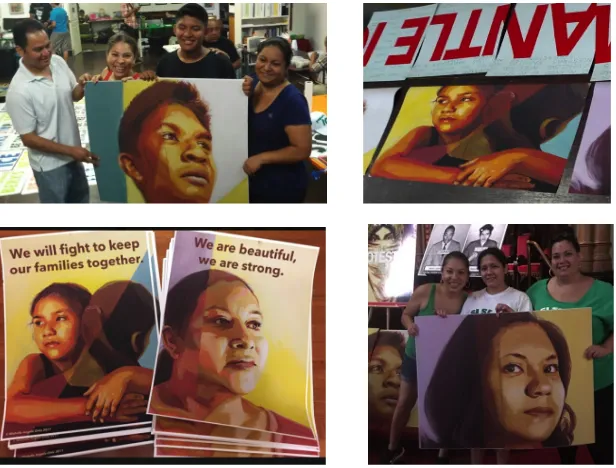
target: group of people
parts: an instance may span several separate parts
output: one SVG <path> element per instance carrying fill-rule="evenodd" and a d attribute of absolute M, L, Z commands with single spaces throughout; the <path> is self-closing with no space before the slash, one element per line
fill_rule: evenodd
<path fill-rule="evenodd" d="M 402 322 L 409 334 L 399 371 L 399 392 L 390 429 L 389 445 L 384 462 L 393 465 L 401 459 L 405 450 L 400 439 L 418 399 L 417 360 L 414 338 L 421 334 L 414 317 L 429 315 L 446 316 L 456 314 L 495 314 L 487 342 L 493 342 L 500 335 L 500 347 L 506 346 L 505 331 L 525 324 L 524 337 L 534 334 L 536 339 L 552 350 L 558 362 L 545 371 L 546 378 L 537 377 L 539 382 L 530 390 L 531 384 L 526 385 L 522 393 L 532 402 L 541 397 L 557 399 L 555 383 L 547 377 L 548 371 L 559 373 L 559 388 L 566 394 L 570 379 L 570 370 L 566 364 L 569 355 L 561 334 L 550 329 L 528 312 L 541 310 L 592 308 L 592 345 L 585 350 L 584 357 L 593 361 L 595 440 L 588 448 L 595 464 L 613 464 L 613 285 L 585 275 L 580 271 L 580 246 L 572 231 L 567 231 L 554 238 L 551 244 L 551 269 L 554 277 L 538 281 L 524 293 L 506 285 L 507 260 L 503 252 L 495 247 L 486 248 L 478 256 L 478 265 L 485 289 L 468 294 L 464 291 L 469 279 L 469 260 L 464 253 L 457 251 L 449 253 L 443 261 L 440 284 L 423 284 L 416 289 L 402 315 Z M 470 421 L 482 413 L 468 399 L 460 404 L 466 408 L 458 417 L 451 414 L 456 404 L 446 396 L 448 410 L 442 426 L 447 428 L 441 435 L 452 447 L 506 447 L 496 451 L 498 464 L 506 464 L 510 448 L 519 448 L 522 440 L 534 447 L 557 447 L 563 464 L 575 464 L 577 447 L 571 445 L 576 416 L 564 401 L 537 433 L 531 430 L 529 424 L 521 419 L 518 423 L 513 413 L 507 418 L 494 417 L 489 430 L 485 429 L 486 420 Z M 475 465 L 482 462 L 484 450 L 471 449 L 471 460 Z M 474 393 L 460 382 L 452 391 L 469 396 Z M 465 369 L 456 372 L 482 373 L 476 364 L 466 362 Z M 448 463 L 447 450 L 439 450 L 439 463 Z M 479 403 L 484 404 L 491 393 L 484 388 Z M 490 442 L 471 428 L 483 427 L 483 434 L 489 434 Z M 431 403 L 425 400 L 424 405 L 443 405 L 443 401 Z M 457 360 L 474 361 L 470 354 Z M 510 338 L 514 340 L 521 335 L 511 334 Z"/>
<path fill-rule="evenodd" d="M 232 42 L 220 36 L 220 21 L 210 22 L 205 8 L 198 4 L 186 4 L 177 11 L 174 32 L 180 47 L 177 52 L 167 54 L 159 62 L 155 71 L 134 72 L 134 68 L 138 54 L 137 43 L 130 34 L 120 33 L 110 39 L 107 52 L 107 67 L 98 75 L 84 74 L 77 79 L 66 63 L 54 55 L 52 44 L 44 24 L 34 19 L 25 20 L 16 25 L 13 32 L 17 51 L 21 57 L 20 66 L 10 85 L 5 105 L 14 127 L 29 151 L 29 156 L 42 203 L 89 203 L 89 189 L 82 163 L 100 164 L 99 157 L 81 146 L 73 103 L 83 99 L 87 82 L 137 79 L 184 78 L 234 79 L 240 62 Z M 288 81 L 288 71 L 294 53 L 287 39 L 274 37 L 263 41 L 259 46 L 254 75 L 245 77 L 242 88 L 248 99 L 249 112 L 248 127 L 248 157 L 243 168 L 249 178 L 250 203 L 303 203 L 308 186 L 308 173 L 303 162 L 310 157 L 312 146 L 312 123 L 308 104 L 302 93 Z M 324 67 L 327 63 L 314 57 L 313 67 Z"/>

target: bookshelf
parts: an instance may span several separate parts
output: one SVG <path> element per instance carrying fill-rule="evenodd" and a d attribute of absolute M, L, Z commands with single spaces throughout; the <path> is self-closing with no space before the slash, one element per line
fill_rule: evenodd
<path fill-rule="evenodd" d="M 235 3 L 233 8 L 235 17 L 235 42 L 245 44 L 248 37 L 253 36 L 262 36 L 273 37 L 290 31 L 292 9 L 290 3 Z"/>

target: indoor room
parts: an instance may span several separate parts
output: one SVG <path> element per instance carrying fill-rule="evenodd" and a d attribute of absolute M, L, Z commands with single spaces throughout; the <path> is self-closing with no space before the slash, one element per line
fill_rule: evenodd
<path fill-rule="evenodd" d="M 4 104 L 9 85 L 20 67 L 20 57 L 12 29 L 23 19 L 34 18 L 42 23 L 51 39 L 54 54 L 64 59 L 78 82 L 81 77 L 88 76 L 91 82 L 136 79 L 148 80 L 158 72 L 157 78 L 190 78 L 171 72 L 161 77 L 161 63 L 182 49 L 175 32 L 181 3 L 156 4 L 84 3 L 44 4 L 15 3 L 1 3 L 0 8 L 0 203 L 39 203 L 39 191 L 28 156 L 28 149 L 20 139 Z M 325 203 L 327 199 L 327 74 L 326 57 L 327 7 L 326 3 L 298 4 L 288 3 L 244 4 L 202 3 L 207 15 L 203 43 L 204 50 L 227 58 L 233 70 L 223 76 L 240 80 L 254 75 L 259 43 L 279 36 L 289 44 L 293 56 L 286 70 L 288 81 L 307 98 L 312 126 L 312 152 L 304 164 L 307 189 L 302 196 L 304 203 Z M 90 193 L 90 203 L 115 203 L 123 201 L 117 197 L 101 194 L 98 189 L 103 183 L 103 170 L 95 170 L 93 163 L 83 160 Z M 86 98 L 74 103 L 82 147 L 96 154 L 92 144 L 92 122 L 87 121 L 97 110 L 86 110 Z M 118 33 L 129 36 L 137 43 L 129 60 L 119 64 L 120 74 L 110 69 L 111 59 L 118 56 L 114 39 Z M 196 74 L 195 78 L 224 78 L 220 76 Z M 49 18 L 57 14 L 61 20 L 56 22 Z M 223 169 L 217 164 L 218 172 Z"/>

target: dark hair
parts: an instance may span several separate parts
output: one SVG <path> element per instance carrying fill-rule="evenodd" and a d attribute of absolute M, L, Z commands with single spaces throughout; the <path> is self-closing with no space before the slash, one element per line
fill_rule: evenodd
<path fill-rule="evenodd" d="M 115 44 L 121 43 L 125 43 L 130 46 L 132 52 L 135 58 L 138 56 L 138 47 L 137 43 L 134 38 L 125 33 L 121 32 L 112 36 L 108 42 L 107 53 L 108 55 Z"/>
<path fill-rule="evenodd" d="M 589 178 L 594 182 L 593 187 L 586 185 L 583 181 L 574 177 L 571 183 L 571 191 L 575 193 L 590 194 L 611 194 L 611 127 L 608 127 L 591 145 L 586 153 L 585 162 L 586 167 Z"/>
<path fill-rule="evenodd" d="M 441 271 L 443 271 L 448 262 L 453 259 L 457 259 L 463 262 L 465 267 L 468 274 L 470 269 L 470 264 L 467 256 L 463 253 L 459 251 L 452 251 L 445 256 L 442 263 Z"/>
<path fill-rule="evenodd" d="M 56 296 L 68 302 L 74 310 L 73 311 L 80 317 L 90 301 L 91 297 L 91 293 L 81 285 L 70 283 L 53 283 L 38 293 L 32 302 L 30 310 L 30 315 L 32 316 L 37 305 L 42 300 L 51 296 Z"/>
<path fill-rule="evenodd" d="M 424 403 L 425 413 L 436 440 L 426 442 L 425 446 L 456 448 L 472 448 L 477 447 L 490 448 L 484 435 L 488 433 L 498 439 L 500 435 L 491 402 L 485 402 L 483 386 L 493 340 L 499 331 L 513 325 L 529 323 L 538 325 L 545 331 L 555 349 L 558 358 L 560 375 L 567 395 L 571 376 L 571 358 L 567 342 L 561 330 L 553 323 L 538 318 L 533 314 L 526 311 L 510 314 L 504 314 L 499 317 L 493 314 L 483 315 L 480 319 L 465 317 L 445 347 L 439 358 L 427 388 Z M 543 447 L 554 447 L 572 444 L 576 421 L 575 413 L 566 402 L 559 424 L 547 440 L 543 442 Z"/>
<path fill-rule="evenodd" d="M 141 133 L 142 125 L 149 115 L 162 105 L 179 104 L 193 112 L 197 118 L 206 129 L 210 130 L 211 118 L 209 111 L 209 106 L 202 100 L 196 87 L 192 84 L 185 82 L 159 81 L 147 88 L 133 99 L 124 113 L 120 123 L 119 136 L 119 147 L 120 153 L 127 153 L 135 156 L 139 155 L 137 135 Z"/>
<path fill-rule="evenodd" d="M 257 52 L 259 54 L 267 47 L 277 47 L 282 52 L 286 67 L 287 69 L 290 65 L 293 57 L 293 52 L 291 47 L 287 40 L 280 37 L 273 37 L 266 40 L 260 43 L 258 47 Z"/>
<path fill-rule="evenodd" d="M 41 31 L 45 31 L 43 24 L 36 20 L 32 19 L 25 19 L 15 24 L 13 28 L 13 35 L 14 41 L 16 45 L 24 50 L 26 50 L 28 42 L 27 35 Z"/>
<path fill-rule="evenodd" d="M 368 241 L 370 242 L 376 232 L 383 228 L 389 230 L 397 241 L 401 240 L 404 234 L 405 225 L 399 224 L 369 224 L 368 227 Z"/>
<path fill-rule="evenodd" d="M 556 243 L 563 242 L 568 242 L 572 244 L 576 252 L 580 253 L 580 245 L 575 234 L 573 229 L 570 227 L 562 231 L 558 234 L 552 238 L 551 245 L 551 250 Z"/>
<path fill-rule="evenodd" d="M 442 232 L 444 233 L 448 231 L 448 230 L 452 230 L 455 234 L 455 231 L 456 229 L 454 225 L 450 225 Z"/>
<path fill-rule="evenodd" d="M 501 249 L 494 247 L 490 247 L 480 252 L 478 256 L 477 265 L 481 268 L 481 262 L 483 258 L 489 255 L 493 256 L 501 263 L 504 268 L 507 264 L 507 259 L 505 255 Z"/>
<path fill-rule="evenodd" d="M 103 327 L 103 331 L 107 340 L 114 350 L 136 362 L 145 349 L 145 342 L 155 323 L 155 308 L 152 294 L 142 285 L 132 281 L 117 281 L 105 284 L 92 295 L 90 306 L 99 308 L 105 318 Z M 137 338 L 137 351 L 133 347 L 132 338 L 135 333 L 139 334 Z"/>
<path fill-rule="evenodd" d="M 176 15 L 176 20 L 179 20 L 184 17 L 187 16 L 194 18 L 202 22 L 206 27 L 208 20 L 208 15 L 206 9 L 202 5 L 194 3 L 190 3 L 182 6 L 178 11 Z"/>
<path fill-rule="evenodd" d="M 494 226 L 490 224 L 485 224 L 487 225 L 484 225 L 479 229 L 480 235 L 482 231 L 487 230 L 492 234 L 493 230 L 494 230 Z"/>
<path fill-rule="evenodd" d="M 253 290 L 245 281 L 231 273 L 221 270 L 211 269 L 193 273 L 185 277 L 171 288 L 166 299 L 164 318 L 161 328 L 168 326 L 178 335 L 183 335 L 187 329 L 190 319 L 196 308 L 199 298 L 208 287 L 220 281 L 236 281 L 242 283 L 250 292 L 254 294 Z M 171 376 L 173 361 L 164 347 L 159 354 L 154 386 L 167 381 Z"/>
<path fill-rule="evenodd" d="M 395 349 L 399 353 L 401 358 L 404 358 L 405 346 L 405 339 L 403 334 L 398 331 L 384 330 L 379 330 L 375 333 L 371 333 L 368 337 L 369 360 L 377 346 L 389 346 Z"/>

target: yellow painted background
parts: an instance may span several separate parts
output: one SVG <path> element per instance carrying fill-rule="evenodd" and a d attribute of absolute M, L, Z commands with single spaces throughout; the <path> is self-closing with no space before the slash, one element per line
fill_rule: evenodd
<path fill-rule="evenodd" d="M 594 393 L 593 380 L 593 365 L 592 360 L 587 360 L 584 356 L 584 352 L 592 343 L 592 331 L 591 308 L 579 309 L 555 310 L 534 312 L 541 319 L 549 320 L 558 326 L 566 336 L 572 361 L 572 371 L 571 380 L 566 401 L 571 406 L 577 417 L 577 424 L 574 433 L 574 445 L 583 445 L 594 442 L 594 414 L 593 397 Z"/>
<path fill-rule="evenodd" d="M 420 126 L 432 126 L 432 110 L 439 86 L 433 87 L 425 87 L 411 88 L 407 91 L 401 108 L 381 150 L 379 157 L 387 150 L 393 146 L 411 130 Z M 367 168 L 366 160 L 369 153 L 367 153 L 364 157 L 365 170 Z M 372 157 L 371 154 L 368 165 Z"/>
<path fill-rule="evenodd" d="M 147 250 L 146 232 L 117 231 L 115 232 L 98 232 L 76 233 L 6 239 L 1 240 L 4 283 L 6 342 L 6 368 L 7 386 L 11 382 L 19 364 L 27 355 L 40 353 L 33 340 L 30 326 L 31 318 L 29 313 L 32 301 L 39 292 L 54 282 L 71 283 L 79 284 L 93 293 L 100 287 L 111 281 L 131 279 L 141 264 L 109 267 L 105 270 L 87 267 L 86 259 L 97 260 L 114 258 L 121 253 L 126 257 L 140 256 L 142 260 Z M 105 252 L 81 254 L 76 257 L 60 256 L 35 258 L 33 253 L 30 259 L 12 259 L 8 249 L 22 248 L 32 251 L 50 244 L 60 246 L 63 242 L 72 245 L 78 243 L 104 243 L 108 246 Z M 84 268 L 57 272 L 33 273 L 26 275 L 10 275 L 10 268 L 31 265 L 38 261 L 43 264 L 56 263 L 64 258 L 72 262 L 84 261 Z M 140 246 L 136 251 L 128 250 L 110 252 L 108 244 L 110 238 L 114 241 L 140 241 Z"/>
<path fill-rule="evenodd" d="M 216 233 L 216 244 L 223 243 L 236 246 L 236 253 L 224 252 L 213 252 L 213 258 L 218 262 L 214 268 L 229 271 L 248 283 L 258 298 L 264 318 L 262 330 L 268 341 L 269 351 L 266 366 L 257 386 L 246 398 L 253 403 L 276 412 L 285 417 L 316 430 L 306 406 L 313 408 L 312 383 L 309 375 L 311 355 L 311 314 L 312 286 L 318 249 L 277 243 L 271 241 L 222 235 Z M 278 260 L 272 260 L 238 254 L 240 243 L 249 248 L 261 249 L 284 248 L 285 252 L 295 251 L 296 264 Z M 241 271 L 241 264 L 251 262 L 265 266 L 280 267 L 285 276 L 274 278 L 264 273 Z M 221 259 L 239 262 L 240 270 L 219 268 Z"/>
<path fill-rule="evenodd" d="M 123 84 L 123 108 L 125 111 L 136 96 L 155 83 L 154 81 L 134 80 Z M 240 184 L 233 189 L 226 195 L 219 200 L 218 203 L 227 204 L 243 204 L 248 203 L 249 197 L 248 179 L 244 179 Z M 128 203 L 145 203 L 144 199 L 133 180 L 129 177 L 125 175 L 127 190 L 127 199 Z"/>

